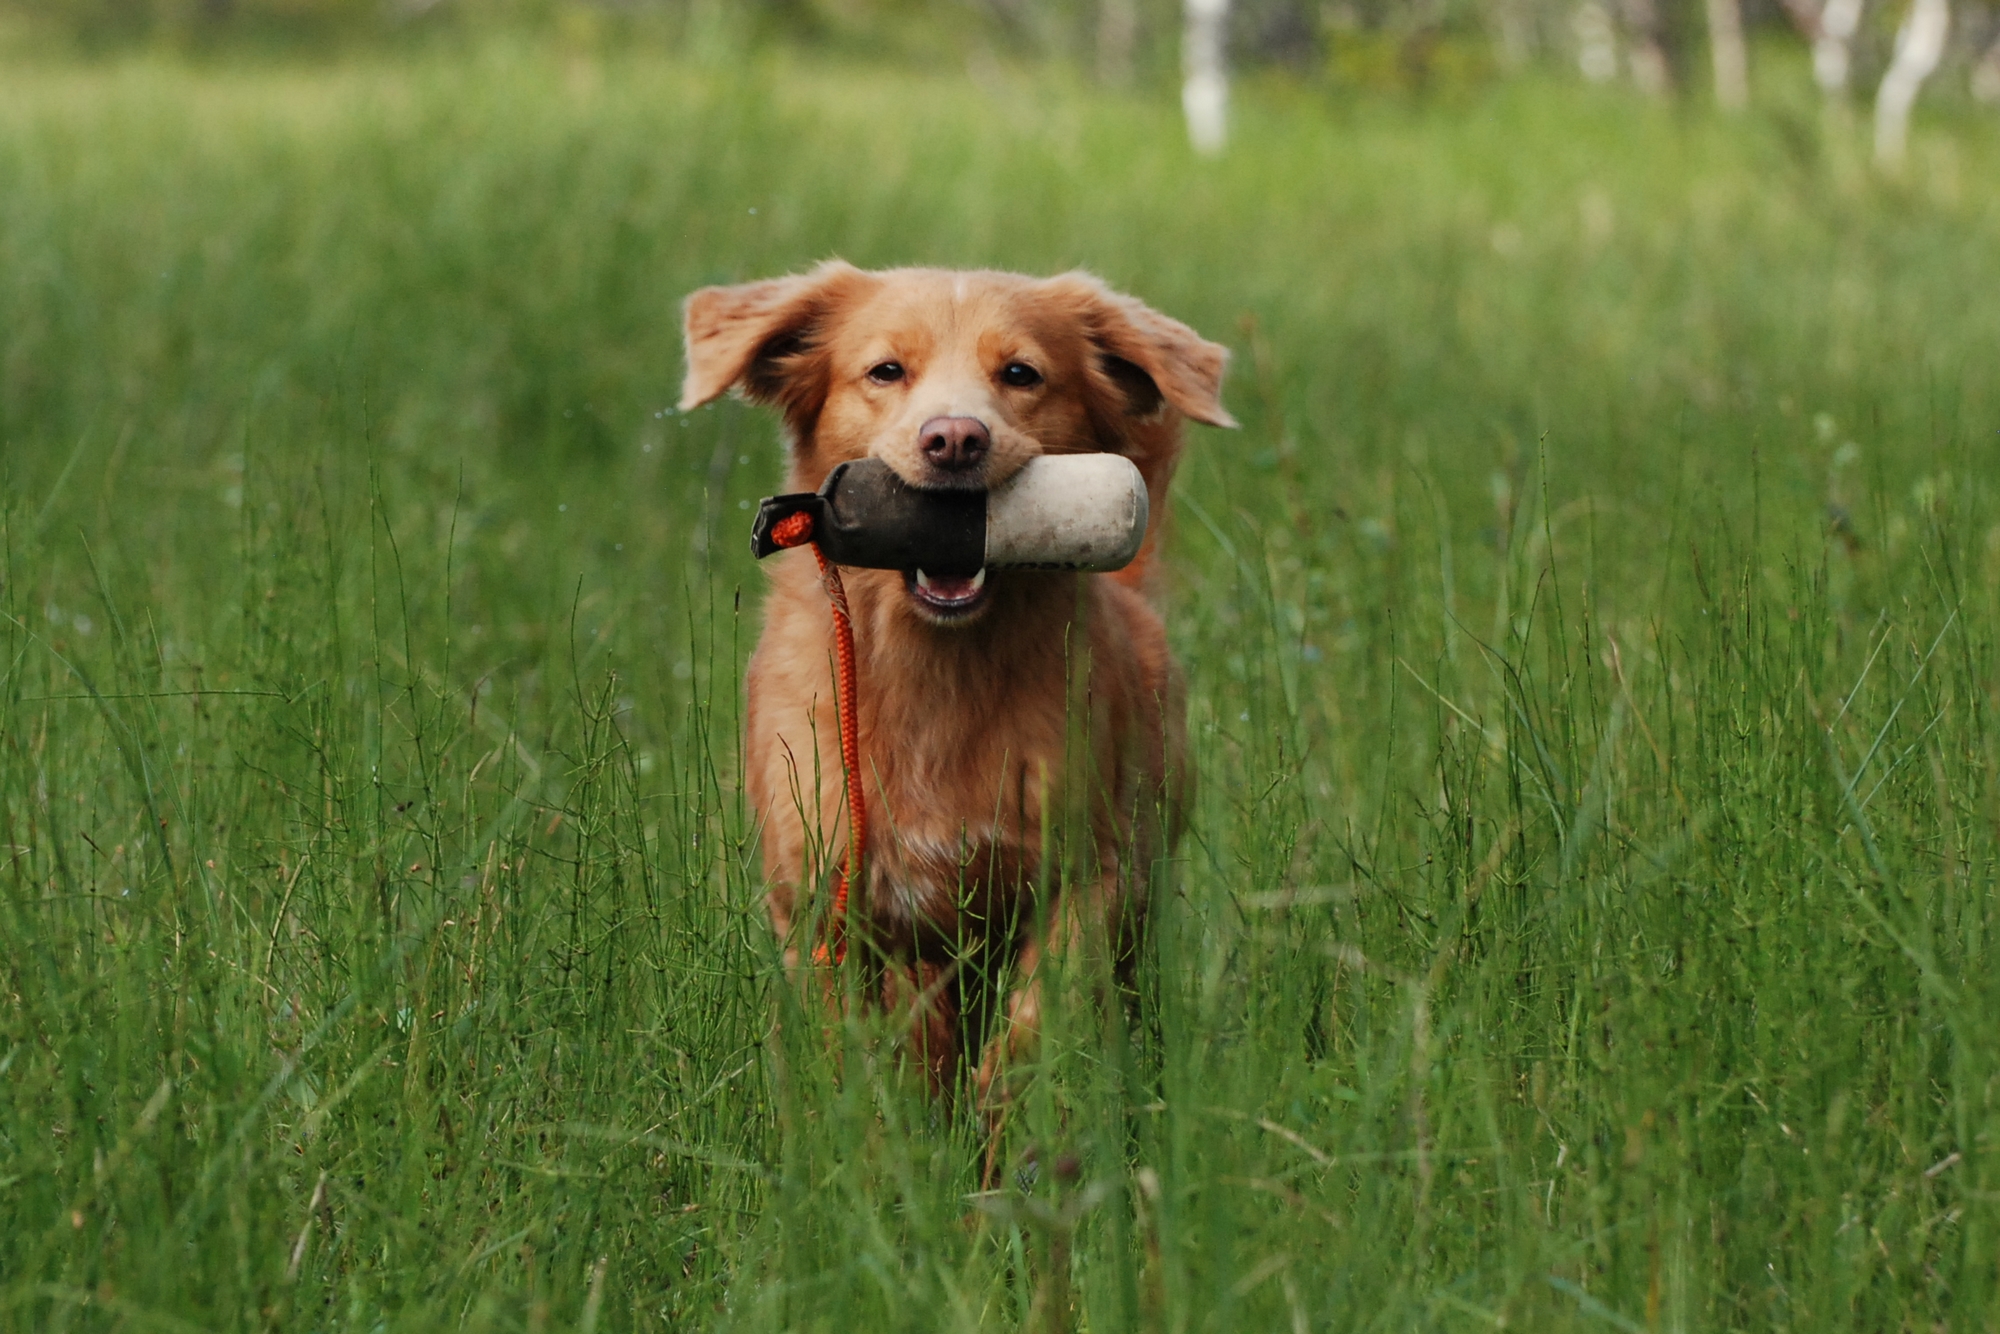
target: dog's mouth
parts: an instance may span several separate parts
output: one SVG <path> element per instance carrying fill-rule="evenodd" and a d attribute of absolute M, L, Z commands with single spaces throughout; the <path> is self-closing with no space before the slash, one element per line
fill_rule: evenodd
<path fill-rule="evenodd" d="M 904 576 L 906 590 L 917 605 L 933 619 L 941 621 L 953 621 L 967 618 L 985 604 L 988 596 L 987 571 L 983 568 L 971 576 L 931 575 L 920 569 L 906 570 Z"/>

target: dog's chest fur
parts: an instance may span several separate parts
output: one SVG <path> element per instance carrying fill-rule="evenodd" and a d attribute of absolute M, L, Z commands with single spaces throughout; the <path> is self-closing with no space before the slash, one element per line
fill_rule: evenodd
<path fill-rule="evenodd" d="M 995 614 L 982 624 L 953 629 L 912 624 L 895 574 L 850 570 L 847 582 L 855 617 L 862 768 L 871 808 L 867 910 L 874 929 L 890 949 L 937 956 L 969 938 L 1013 936 L 1026 927 L 1020 895 L 1043 871 L 1043 839 L 1064 821 L 1062 794 L 1080 787 L 1112 792 L 1131 786 L 1113 741 L 1127 690 L 1099 691 L 1101 674 L 1089 670 L 1090 622 L 1105 616 L 1099 588 L 1072 575 L 1017 575 L 996 590 Z M 750 779 L 754 802 L 767 813 L 766 844 L 775 866 L 799 866 L 816 837 L 838 857 L 846 825 L 837 819 L 842 789 L 826 600 L 803 552 L 776 579 L 763 640 L 751 667 Z M 792 792 L 771 791 L 780 772 Z M 1091 828 L 1082 845 L 1094 845 L 1103 831 Z"/>

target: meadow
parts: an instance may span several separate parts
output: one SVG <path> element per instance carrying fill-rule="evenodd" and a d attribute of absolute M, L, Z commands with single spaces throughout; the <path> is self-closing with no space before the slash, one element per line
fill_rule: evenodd
<path fill-rule="evenodd" d="M 1278 81 L 1245 90 L 1230 152 L 1192 158 L 1168 96 L 1115 95 L 1004 67 L 920 75 L 774 56 L 734 66 L 493 46 L 466 56 L 367 57 L 321 67 L 134 60 L 9 68 L 0 79 L 0 935 L 0 1327 L 23 1330 L 1087 1330 L 2000 1330 L 2000 790 L 2000 124 L 1923 122 L 1900 180 L 1868 169 L 1864 126 L 1821 114 L 1802 70 L 1773 72 L 1743 118 L 1528 77 L 1438 100 L 1360 101 Z M 1089 268 L 1236 349 L 1227 398 L 1241 431 L 1195 430 L 1173 510 L 1168 624 L 1189 679 L 1199 807 L 1160 887 L 1137 996 L 1058 1004 L 1006 1144 L 1006 1189 L 981 1195 L 978 1125 L 925 1103 L 866 1019 L 830 1036 L 799 1020 L 770 939 L 737 772 L 742 671 L 761 597 L 746 511 L 781 478 L 774 422 L 736 402 L 678 415 L 678 300 L 695 285 L 782 273 L 833 253 L 858 262 Z"/>

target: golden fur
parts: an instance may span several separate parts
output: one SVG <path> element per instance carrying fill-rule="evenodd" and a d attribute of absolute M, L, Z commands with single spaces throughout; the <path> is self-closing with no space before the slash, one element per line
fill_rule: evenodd
<path fill-rule="evenodd" d="M 687 373 L 681 408 L 693 408 L 732 389 L 782 410 L 790 448 L 788 491 L 815 491 L 835 464 L 873 455 L 914 485 L 997 485 L 1038 453 L 1112 450 L 1139 466 L 1152 499 L 1152 527 L 1138 562 L 1117 576 L 995 571 L 975 612 L 943 621 L 895 571 L 844 569 L 857 643 L 860 753 L 869 809 L 865 883 L 852 892 L 852 931 L 882 961 L 882 1003 L 912 1017 L 912 1044 L 937 1092 L 952 1091 L 966 1033 L 982 1031 L 984 1000 L 975 978 L 1008 963 L 1019 982 L 977 1072 L 980 1092 L 1039 1029 L 1039 961 L 1096 928 L 1129 948 L 1152 864 L 1176 839 L 1187 788 L 1182 763 L 1185 702 L 1159 617 L 1142 592 L 1182 442 L 1182 417 L 1233 426 L 1218 398 L 1227 351 L 1082 272 L 1040 280 L 1004 273 L 911 269 L 869 273 L 832 261 L 804 275 L 697 291 L 686 300 Z M 776 555 L 764 629 L 749 668 L 745 782 L 759 818 L 772 921 L 796 960 L 795 921 L 814 852 L 846 847 L 828 603 L 808 551 Z M 920 429 L 939 419 L 982 422 L 991 443 L 976 469 L 943 474 L 919 445 Z M 1067 850 L 1075 882 L 1044 889 L 1039 918 L 1027 894 L 1044 867 L 1043 831 L 1086 829 L 1088 846 Z M 1042 378 L 1026 387 L 1007 382 L 1002 371 L 1024 363 Z"/>

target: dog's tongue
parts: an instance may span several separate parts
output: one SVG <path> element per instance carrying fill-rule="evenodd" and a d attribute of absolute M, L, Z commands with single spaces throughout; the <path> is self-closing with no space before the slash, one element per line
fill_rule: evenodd
<path fill-rule="evenodd" d="M 930 576 L 928 590 L 936 597 L 946 600 L 962 600 L 972 597 L 976 590 L 972 579 L 964 577 Z"/>
<path fill-rule="evenodd" d="M 944 575 L 935 575 L 919 570 L 916 577 L 921 590 L 932 599 L 943 602 L 967 601 L 977 596 L 986 581 L 984 569 L 968 577 L 957 577 Z"/>

